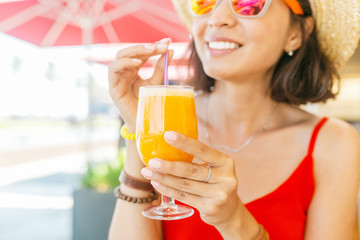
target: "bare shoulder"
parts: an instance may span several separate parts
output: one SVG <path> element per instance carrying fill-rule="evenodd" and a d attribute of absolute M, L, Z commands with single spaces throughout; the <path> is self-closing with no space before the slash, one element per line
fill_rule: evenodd
<path fill-rule="evenodd" d="M 354 127 L 348 123 L 342 120 L 334 118 L 330 118 L 324 126 L 319 134 L 317 144 L 318 151 L 320 155 L 322 153 L 328 155 L 335 152 L 340 152 L 341 155 L 352 154 L 359 154 L 360 140 L 360 135 Z"/>
<path fill-rule="evenodd" d="M 350 239 L 355 221 L 360 178 L 360 139 L 359 134 L 353 126 L 339 119 L 330 118 L 323 126 L 320 130 L 315 146 L 313 154 L 314 165 L 315 189 L 314 195 L 308 211 L 307 226 L 306 235 L 313 239 L 331 239 L 346 239 Z M 330 231 L 332 235 L 327 235 Z"/>
<path fill-rule="evenodd" d="M 344 121 L 334 118 L 330 118 L 322 128 L 319 133 L 316 143 L 313 156 L 314 158 L 315 170 L 315 174 L 318 175 L 319 179 L 326 179 L 329 177 L 344 176 L 344 174 L 351 174 L 355 177 L 360 174 L 358 170 L 360 167 L 360 135 L 353 126 Z"/>

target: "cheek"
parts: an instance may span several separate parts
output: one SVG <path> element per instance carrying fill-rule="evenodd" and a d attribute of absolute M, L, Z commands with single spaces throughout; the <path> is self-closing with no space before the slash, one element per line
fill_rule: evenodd
<path fill-rule="evenodd" d="M 206 20 L 201 18 L 199 19 L 194 19 L 192 26 L 192 34 L 196 41 L 197 38 L 201 38 L 204 34 L 207 24 Z"/>
<path fill-rule="evenodd" d="M 286 33 L 281 25 L 272 25 L 268 24 L 270 25 L 265 25 L 261 26 L 261 29 L 257 28 L 257 29 L 254 28 L 250 30 L 254 33 L 253 34 L 249 34 L 250 38 L 249 37 L 249 43 L 254 45 L 251 50 L 256 57 L 256 59 L 261 59 L 261 63 L 262 62 L 268 66 L 274 65 L 278 60 L 283 53 L 285 44 Z"/>
<path fill-rule="evenodd" d="M 195 21 L 192 27 L 192 37 L 193 35 L 196 50 L 200 59 L 203 60 L 204 53 L 206 45 L 203 39 L 204 39 L 204 34 L 205 28 L 203 23 L 200 22 L 202 21 Z"/>

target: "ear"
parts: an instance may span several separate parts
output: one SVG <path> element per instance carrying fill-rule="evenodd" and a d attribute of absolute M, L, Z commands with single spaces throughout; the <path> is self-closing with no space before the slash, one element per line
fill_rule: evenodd
<path fill-rule="evenodd" d="M 294 51 L 298 49 L 302 44 L 302 32 L 301 27 L 299 23 L 297 23 L 292 25 L 289 31 L 288 38 L 285 45 L 284 50 L 285 52 Z M 305 27 L 304 25 L 305 30 L 305 34 L 304 38 L 306 39 L 312 32 L 314 28 L 314 19 L 311 17 L 307 17 L 305 20 Z"/>
<path fill-rule="evenodd" d="M 305 20 L 305 30 L 306 34 L 305 39 L 306 39 L 310 36 L 314 29 L 315 23 L 315 21 L 313 17 L 307 17 Z"/>

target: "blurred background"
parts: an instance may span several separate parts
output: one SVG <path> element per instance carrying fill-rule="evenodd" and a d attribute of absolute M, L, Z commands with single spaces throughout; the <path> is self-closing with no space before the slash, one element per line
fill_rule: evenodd
<path fill-rule="evenodd" d="M 156 0 L 134 0 L 130 1 L 110 0 L 79 0 L 75 1 L 47 0 L 0 0 L 0 217 L 0 239 L 5 240 L 23 239 L 35 240 L 105 239 L 115 201 L 111 190 L 120 183 L 117 179 L 123 163 L 124 155 L 119 132 L 121 121 L 108 93 L 107 76 L 107 64 L 112 61 L 117 51 L 125 47 L 139 43 L 154 42 L 166 37 L 172 37 L 171 48 L 175 49 L 175 58 L 169 72 L 169 79 L 183 79 L 187 77 L 179 60 L 184 53 L 189 36 L 185 28 L 175 14 L 170 1 Z M 360 130 L 360 49 L 342 70 L 341 74 L 343 79 L 340 94 L 337 99 L 321 104 L 304 106 L 309 110 L 319 114 L 337 117 L 346 120 Z M 140 73 L 144 77 L 150 76 L 156 58 L 151 60 Z"/>

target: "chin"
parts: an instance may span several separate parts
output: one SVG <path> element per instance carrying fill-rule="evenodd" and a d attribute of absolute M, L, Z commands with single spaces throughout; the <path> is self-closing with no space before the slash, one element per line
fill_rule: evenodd
<path fill-rule="evenodd" d="M 232 78 L 233 74 L 230 73 L 232 72 L 229 72 L 228 68 L 210 67 L 206 67 L 208 68 L 204 68 L 205 73 L 210 77 L 217 80 L 225 79 L 229 79 Z"/>

